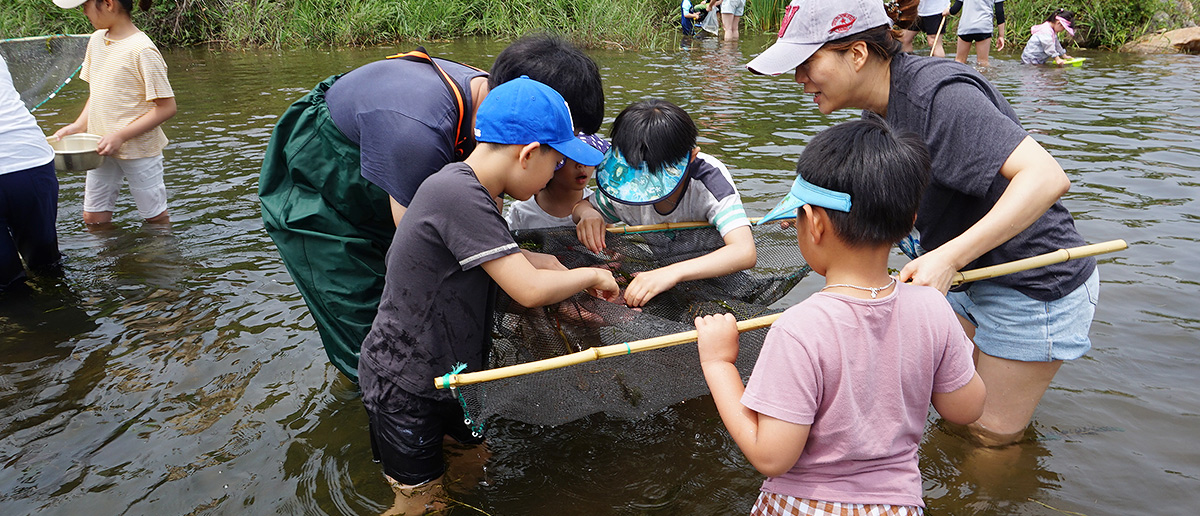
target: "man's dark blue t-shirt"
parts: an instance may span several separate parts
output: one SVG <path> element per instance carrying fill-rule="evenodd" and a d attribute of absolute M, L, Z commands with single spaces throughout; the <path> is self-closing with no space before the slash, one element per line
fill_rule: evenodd
<path fill-rule="evenodd" d="M 403 59 L 387 59 L 367 64 L 341 76 L 327 92 L 326 99 L 330 115 L 338 129 L 360 148 L 362 176 L 382 189 L 403 206 L 408 206 L 421 183 L 448 163 L 455 161 L 454 142 L 458 121 L 457 102 L 435 68 L 427 62 L 411 61 Z M 464 95 L 464 116 L 467 121 L 473 119 L 470 79 L 488 74 L 474 68 L 442 59 L 433 58 L 460 87 Z"/>

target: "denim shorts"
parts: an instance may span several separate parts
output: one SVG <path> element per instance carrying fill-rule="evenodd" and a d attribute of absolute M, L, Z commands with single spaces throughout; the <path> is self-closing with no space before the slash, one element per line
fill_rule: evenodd
<path fill-rule="evenodd" d="M 977 327 L 974 341 L 979 350 L 991 356 L 1019 361 L 1038 362 L 1075 359 L 1084 355 L 1091 347 L 1089 331 L 1099 297 L 1099 277 L 1097 268 L 1081 286 L 1062 298 L 1048 302 L 1036 300 L 1010 287 L 1000 286 L 988 281 L 974 282 L 966 291 L 950 293 L 947 298 L 956 313 L 972 322 Z"/>
<path fill-rule="evenodd" d="M 378 412 L 368 409 L 370 437 L 374 459 L 382 464 L 385 474 L 402 484 L 415 486 L 441 477 L 445 471 L 445 461 L 443 455 L 443 437 L 448 435 L 462 444 L 478 444 L 483 442 L 483 438 L 474 434 L 465 422 L 461 407 L 457 402 L 432 400 L 400 391 L 400 408 L 394 412 Z"/>

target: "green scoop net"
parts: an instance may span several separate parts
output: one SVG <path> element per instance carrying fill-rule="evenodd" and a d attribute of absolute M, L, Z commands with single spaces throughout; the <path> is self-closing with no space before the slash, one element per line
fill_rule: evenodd
<path fill-rule="evenodd" d="M 756 268 L 717 278 L 684 282 L 659 295 L 639 311 L 581 293 L 561 303 L 528 310 L 501 293 L 493 321 L 493 340 L 488 367 L 492 369 L 564 357 L 571 354 L 694 330 L 694 317 L 711 314 L 732 313 L 740 320 L 772 314 L 771 304 L 785 296 L 810 270 L 796 246 L 794 229 L 784 230 L 775 225 L 753 227 L 758 259 Z M 683 345 L 626 353 L 584 363 L 476 383 L 457 385 L 452 376 L 464 372 L 460 368 L 437 380 L 451 387 L 463 406 L 467 422 L 481 435 L 487 420 L 501 418 L 541 425 L 558 425 L 598 413 L 634 420 L 708 392 L 695 345 Z M 573 227 L 514 231 L 517 243 L 527 250 L 555 255 L 568 268 L 595 266 L 611 269 L 623 289 L 635 274 L 703 255 L 724 245 L 723 239 L 712 226 L 607 235 L 605 255 L 592 253 L 579 243 Z M 737 366 L 745 377 L 751 372 L 768 327 L 742 332 Z"/>
<path fill-rule="evenodd" d="M 14 85 L 26 107 L 32 112 L 58 93 L 82 67 L 90 35 L 49 35 L 41 36 L 0 40 L 0 53 L 7 65 L 13 79 Z"/>

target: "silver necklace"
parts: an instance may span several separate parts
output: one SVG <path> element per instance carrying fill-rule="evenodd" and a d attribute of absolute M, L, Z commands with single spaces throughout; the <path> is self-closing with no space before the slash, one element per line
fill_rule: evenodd
<path fill-rule="evenodd" d="M 878 287 L 865 287 L 848 284 L 837 284 L 827 285 L 819 290 L 822 291 L 836 287 L 846 287 L 871 292 L 871 299 L 875 299 L 880 291 L 887 289 L 894 285 L 896 282 L 896 277 L 891 277 L 891 280 L 886 285 Z"/>

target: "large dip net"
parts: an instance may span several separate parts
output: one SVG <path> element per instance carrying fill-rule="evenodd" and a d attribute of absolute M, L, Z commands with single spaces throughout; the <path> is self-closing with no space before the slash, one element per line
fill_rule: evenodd
<path fill-rule="evenodd" d="M 573 365 L 470 384 L 457 384 L 457 375 L 438 379 L 452 385 L 470 424 L 479 434 L 491 418 L 502 418 L 540 425 L 558 425 L 600 412 L 619 418 L 633 419 L 647 416 L 673 404 L 708 393 L 695 344 L 675 345 L 637 352 L 638 343 L 648 340 L 681 341 L 672 334 L 694 331 L 694 317 L 710 314 L 733 313 L 739 321 L 775 313 L 770 307 L 810 272 L 796 245 L 794 230 L 782 230 L 775 224 L 753 228 L 758 256 L 756 268 L 713 279 L 684 282 L 652 299 L 641 311 L 580 294 L 558 304 L 527 310 L 501 293 L 495 316 L 489 369 L 525 364 L 528 368 L 547 359 L 560 359 L 613 346 L 620 354 Z M 623 289 L 636 272 L 651 270 L 708 253 L 724 245 L 721 237 L 712 226 L 608 235 L 605 255 L 590 253 L 578 240 L 573 227 L 514 232 L 517 242 L 525 249 L 555 255 L 567 267 L 599 266 L 612 270 Z M 745 377 L 751 372 L 770 323 L 742 333 L 737 366 Z M 684 336 L 681 342 L 695 341 Z"/>
<path fill-rule="evenodd" d="M 26 107 L 32 111 L 54 96 L 81 68 L 86 52 L 89 35 L 52 35 L 0 40 L 0 54 L 6 63 L 13 80 L 14 85 Z"/>

